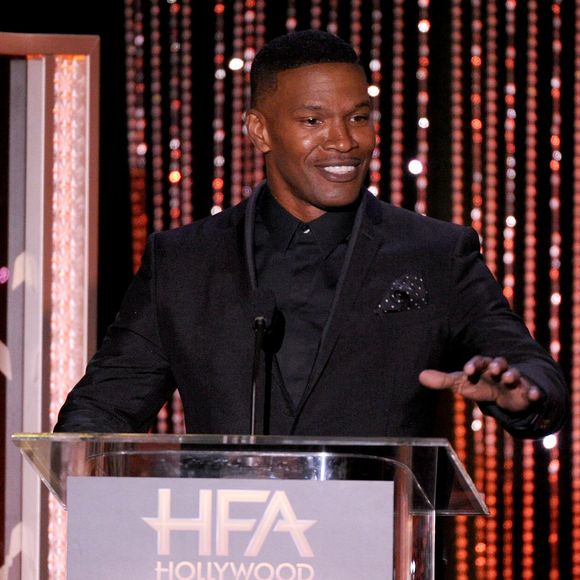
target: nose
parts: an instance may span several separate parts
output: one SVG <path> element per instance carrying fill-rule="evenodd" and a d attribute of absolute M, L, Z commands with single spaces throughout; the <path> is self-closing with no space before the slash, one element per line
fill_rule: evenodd
<path fill-rule="evenodd" d="M 337 120 L 336 122 L 330 123 L 325 144 L 325 148 L 332 149 L 342 152 L 350 151 L 357 146 L 357 142 L 348 123 L 342 120 Z"/>

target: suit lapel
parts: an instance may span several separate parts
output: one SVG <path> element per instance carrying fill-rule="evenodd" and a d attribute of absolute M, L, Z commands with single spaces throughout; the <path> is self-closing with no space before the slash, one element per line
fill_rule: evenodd
<path fill-rule="evenodd" d="M 231 236 L 226 239 L 224 252 L 228 259 L 228 265 L 232 286 L 236 290 L 241 307 L 248 322 L 251 326 L 254 314 L 252 306 L 252 296 L 257 286 L 254 262 L 254 252 L 253 243 L 256 200 L 260 192 L 259 186 L 252 196 L 236 208 L 240 210 L 233 218 L 233 231 Z"/>
<path fill-rule="evenodd" d="M 356 218 L 351 238 L 335 295 L 327 321 L 323 330 L 320 346 L 303 396 L 298 406 L 294 428 L 306 402 L 316 385 L 327 363 L 339 336 L 345 329 L 344 327 L 359 292 L 364 283 L 365 277 L 377 251 L 383 242 L 381 231 L 374 226 L 381 221 L 381 214 L 379 204 L 372 194 L 366 192 Z"/>

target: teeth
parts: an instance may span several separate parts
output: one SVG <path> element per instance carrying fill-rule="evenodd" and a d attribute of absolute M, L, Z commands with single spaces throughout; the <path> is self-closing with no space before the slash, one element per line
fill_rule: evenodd
<path fill-rule="evenodd" d="M 324 168 L 324 170 L 334 174 L 341 175 L 343 175 L 352 172 L 355 168 L 355 166 L 351 166 L 347 165 L 345 166 L 328 166 Z"/>

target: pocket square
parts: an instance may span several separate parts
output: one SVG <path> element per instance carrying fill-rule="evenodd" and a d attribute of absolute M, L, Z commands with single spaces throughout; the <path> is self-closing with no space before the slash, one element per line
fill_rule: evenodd
<path fill-rule="evenodd" d="M 379 315 L 415 310 L 419 310 L 426 306 L 428 302 L 428 294 L 422 274 L 405 274 L 392 283 L 387 293 L 375 309 L 375 313 Z"/>

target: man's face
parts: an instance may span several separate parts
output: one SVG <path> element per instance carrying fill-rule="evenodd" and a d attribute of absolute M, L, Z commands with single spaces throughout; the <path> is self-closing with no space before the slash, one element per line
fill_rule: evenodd
<path fill-rule="evenodd" d="M 254 109 L 248 111 L 247 122 L 248 132 L 253 142 L 265 155 L 267 175 L 271 191 L 280 204 L 301 221 L 311 221 L 330 209 L 348 205 L 356 200 L 363 185 L 375 143 L 375 136 L 370 116 L 370 101 L 367 91 L 368 86 L 362 69 L 357 65 L 345 63 L 330 63 L 304 66 L 278 73 L 275 92 L 262 95 Z"/>

